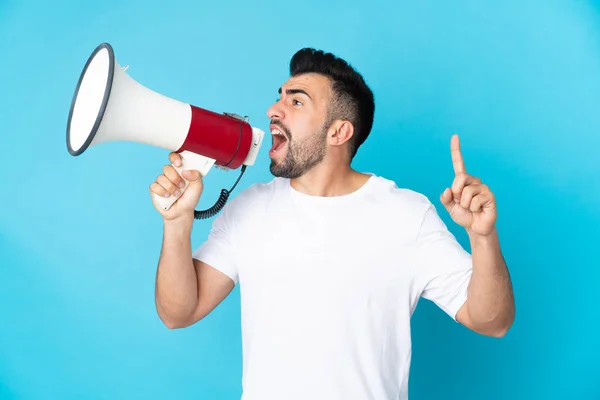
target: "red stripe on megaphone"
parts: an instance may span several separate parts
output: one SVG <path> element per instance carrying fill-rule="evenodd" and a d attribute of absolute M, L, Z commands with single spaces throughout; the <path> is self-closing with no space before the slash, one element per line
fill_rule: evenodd
<path fill-rule="evenodd" d="M 187 150 L 216 160 L 216 164 L 222 166 L 232 169 L 240 167 L 246 158 L 251 147 L 252 139 L 252 129 L 249 123 L 244 121 L 224 114 L 220 114 L 191 105 L 192 117 L 187 137 L 178 152 Z"/>

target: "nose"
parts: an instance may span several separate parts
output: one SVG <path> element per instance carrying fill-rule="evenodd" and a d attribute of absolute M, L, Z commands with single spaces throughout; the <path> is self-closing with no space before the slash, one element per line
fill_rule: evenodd
<path fill-rule="evenodd" d="M 267 115 L 269 119 L 274 120 L 272 119 L 282 120 L 284 117 L 284 110 L 282 106 L 281 101 L 276 101 L 267 111 Z"/>

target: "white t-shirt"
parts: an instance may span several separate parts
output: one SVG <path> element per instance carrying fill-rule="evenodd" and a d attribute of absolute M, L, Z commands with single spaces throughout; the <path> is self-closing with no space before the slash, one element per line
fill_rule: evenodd
<path fill-rule="evenodd" d="M 242 321 L 243 369 L 243 400 L 402 400 L 408 398 L 408 381 L 411 356 L 410 318 L 421 296 L 432 301 L 453 318 L 465 301 L 472 268 L 471 257 L 458 243 L 439 217 L 433 205 L 425 196 L 410 190 L 398 188 L 394 182 L 372 174 L 366 184 L 351 194 L 335 197 L 319 197 L 302 194 L 291 187 L 288 179 L 276 178 L 270 182 L 253 185 L 231 200 L 214 221 L 207 241 L 194 251 L 192 256 L 223 272 L 240 285 Z"/>

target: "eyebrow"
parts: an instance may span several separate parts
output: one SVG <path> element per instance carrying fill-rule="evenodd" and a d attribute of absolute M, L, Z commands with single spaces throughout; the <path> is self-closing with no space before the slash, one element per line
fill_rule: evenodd
<path fill-rule="evenodd" d="M 312 100 L 309 94 L 305 91 L 301 89 L 287 89 L 286 92 L 286 94 L 290 95 L 297 94 L 303 94 L 307 96 L 308 98 Z M 281 96 L 282 91 L 282 90 L 283 89 L 279 88 L 278 92 Z"/>

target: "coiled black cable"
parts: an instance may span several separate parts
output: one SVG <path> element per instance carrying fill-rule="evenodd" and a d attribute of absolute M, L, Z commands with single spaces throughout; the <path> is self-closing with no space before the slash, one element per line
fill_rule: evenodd
<path fill-rule="evenodd" d="M 213 217 L 219 213 L 223 208 L 228 200 L 231 193 L 236 187 L 245 171 L 247 166 L 243 165 L 241 169 L 240 175 L 230 190 L 222 189 L 219 197 L 214 205 L 208 209 L 200 211 L 196 210 L 194 212 L 194 218 L 199 220 Z"/>

